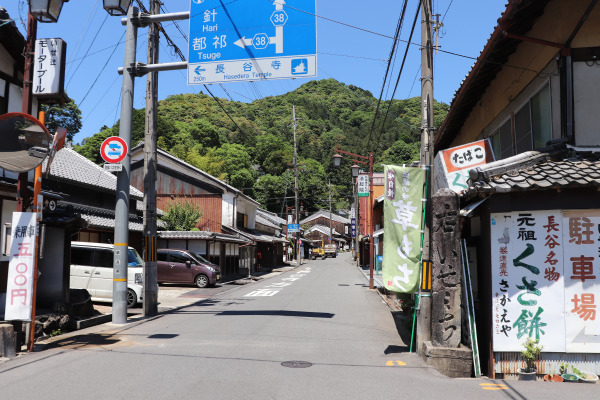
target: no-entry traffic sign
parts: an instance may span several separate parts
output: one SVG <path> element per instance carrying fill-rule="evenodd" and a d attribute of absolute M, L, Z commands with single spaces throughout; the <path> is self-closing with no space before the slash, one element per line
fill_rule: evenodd
<path fill-rule="evenodd" d="M 127 143 L 121 138 L 116 136 L 112 136 L 104 140 L 102 144 L 100 149 L 100 153 L 102 157 L 106 162 L 111 163 L 118 163 L 124 159 L 128 152 Z"/>

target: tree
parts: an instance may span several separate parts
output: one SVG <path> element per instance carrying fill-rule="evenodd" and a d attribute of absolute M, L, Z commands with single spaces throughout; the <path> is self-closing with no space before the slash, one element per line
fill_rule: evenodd
<path fill-rule="evenodd" d="M 57 104 L 49 105 L 42 105 L 41 109 L 46 113 L 45 124 L 50 132 L 55 132 L 59 126 L 68 130 L 66 136 L 69 141 L 72 141 L 75 134 L 79 132 L 82 126 L 81 115 L 81 111 L 73 100 L 61 106 Z"/>
<path fill-rule="evenodd" d="M 168 208 L 166 214 L 160 219 L 166 224 L 166 230 L 173 231 L 189 231 L 195 229 L 203 215 L 203 211 L 197 206 L 190 201 L 173 202 Z"/>
<path fill-rule="evenodd" d="M 284 178 L 280 176 L 275 176 L 268 174 L 260 177 L 257 181 L 255 185 L 256 200 L 260 202 L 262 207 L 272 212 L 281 212 L 282 204 L 286 191 L 286 187 Z"/>

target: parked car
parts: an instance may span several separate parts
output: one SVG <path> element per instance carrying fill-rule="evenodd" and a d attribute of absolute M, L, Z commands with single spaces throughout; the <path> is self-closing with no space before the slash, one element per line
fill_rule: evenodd
<path fill-rule="evenodd" d="M 214 286 L 221 277 L 220 267 L 208 261 L 195 252 L 189 250 L 175 249 L 157 249 L 157 258 L 158 283 L 175 283 L 194 284 L 201 289 L 210 286 Z"/>
<path fill-rule="evenodd" d="M 86 289 L 90 294 L 92 301 L 107 302 L 112 302 L 113 296 L 113 278 L 114 246 L 110 244 L 83 242 L 71 242 L 70 289 Z M 142 302 L 143 284 L 143 261 L 134 248 L 128 247 L 127 285 L 127 307 L 131 308 Z"/>

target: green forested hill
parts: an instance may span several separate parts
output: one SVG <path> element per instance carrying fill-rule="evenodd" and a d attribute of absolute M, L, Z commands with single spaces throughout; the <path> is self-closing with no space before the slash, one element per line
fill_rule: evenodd
<path fill-rule="evenodd" d="M 283 213 L 286 205 L 293 205 L 294 174 L 290 168 L 293 158 L 292 106 L 296 106 L 298 155 L 300 167 L 299 179 L 300 197 L 305 210 L 312 211 L 328 207 L 328 181 L 332 184 L 333 210 L 346 209 L 352 192 L 350 171 L 351 159 L 345 156 L 343 168 L 336 169 L 332 166 L 331 157 L 337 144 L 343 150 L 363 155 L 373 152 L 377 171 L 382 171 L 381 164 L 403 164 L 419 158 L 420 124 L 420 97 L 381 103 L 376 124 L 372 130 L 377 101 L 369 91 L 331 79 L 316 81 L 310 81 L 285 95 L 268 97 L 248 103 L 219 99 L 227 115 L 212 97 L 202 94 L 186 94 L 171 96 L 159 102 L 159 147 L 241 190 L 261 202 L 264 207 L 274 212 Z M 76 150 L 96 163 L 100 163 L 99 146 L 105 138 L 118 134 L 118 123 L 112 127 L 105 127 L 82 145 L 76 146 Z M 133 147 L 144 137 L 144 109 L 134 111 L 132 139 Z M 439 126 L 448 111 L 448 105 L 435 102 L 435 126 Z"/>

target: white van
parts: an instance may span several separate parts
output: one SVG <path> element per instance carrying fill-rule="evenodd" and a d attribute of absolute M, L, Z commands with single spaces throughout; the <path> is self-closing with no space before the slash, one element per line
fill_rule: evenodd
<path fill-rule="evenodd" d="M 71 242 L 70 289 L 87 289 L 91 296 L 92 301 L 105 302 L 112 302 L 113 294 L 113 263 L 114 257 L 112 244 L 81 242 Z M 128 247 L 127 297 L 127 307 L 133 307 L 142 302 L 143 284 L 143 261 L 135 249 Z"/>

